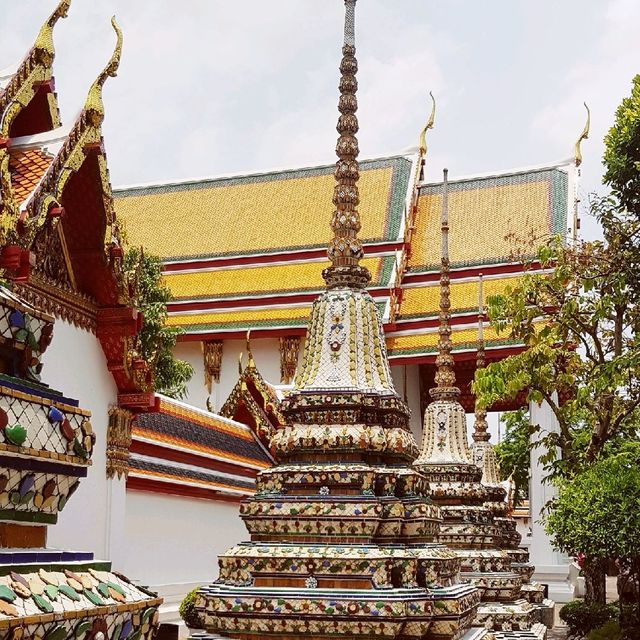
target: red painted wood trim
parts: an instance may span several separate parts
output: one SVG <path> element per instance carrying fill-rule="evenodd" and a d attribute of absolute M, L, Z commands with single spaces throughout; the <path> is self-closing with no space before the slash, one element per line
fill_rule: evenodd
<path fill-rule="evenodd" d="M 126 483 L 127 490 L 134 490 L 171 495 L 235 503 L 239 504 L 244 498 L 243 496 L 235 496 L 221 493 L 215 490 L 201 488 L 156 481 L 148 479 L 135 477 L 128 477 Z"/>
<path fill-rule="evenodd" d="M 420 364 L 435 364 L 437 353 L 431 353 L 429 354 L 418 354 L 410 356 L 389 356 L 390 366 L 398 366 Z M 512 347 L 499 347 L 487 350 L 487 356 L 491 361 L 503 359 L 523 352 L 526 348 L 522 346 L 514 346 Z M 467 352 L 453 352 L 455 362 L 465 361 L 476 358 L 477 354 L 475 350 L 471 350 Z"/>
<path fill-rule="evenodd" d="M 227 332 L 213 331 L 199 334 L 189 333 L 178 336 L 178 342 L 198 342 L 208 340 L 244 340 L 246 336 L 246 330 L 241 329 Z M 400 320 L 393 324 L 384 324 L 385 334 L 390 335 L 396 331 L 415 330 L 438 327 L 438 318 L 418 319 L 404 321 Z M 250 330 L 252 338 L 275 338 L 287 336 L 306 336 L 306 328 L 298 327 L 294 328 L 258 328 Z M 477 325 L 478 316 L 473 313 L 462 316 L 452 316 L 451 325 Z"/>
<path fill-rule="evenodd" d="M 211 310 L 235 308 L 269 307 L 275 305 L 291 305 L 310 304 L 319 297 L 320 291 L 288 295 L 278 294 L 261 297 L 243 297 L 232 299 L 227 299 L 196 301 L 197 300 L 174 301 L 167 304 L 167 310 L 171 313 L 183 313 L 191 311 L 205 312 Z M 390 296 L 388 287 L 369 288 L 370 295 L 375 298 L 384 298 Z"/>
<path fill-rule="evenodd" d="M 395 335 L 395 332 L 433 328 L 437 328 L 440 320 L 436 317 L 424 319 L 420 318 L 404 320 L 400 317 L 393 326 L 385 326 L 385 334 L 389 337 Z M 467 313 L 469 314 L 456 316 L 452 315 L 450 319 L 450 326 L 471 324 L 476 325 L 478 322 L 478 315 L 474 313 Z M 485 321 L 488 321 L 488 316 L 484 315 Z"/>
<path fill-rule="evenodd" d="M 246 340 L 246 328 L 227 332 L 220 332 L 212 331 L 204 333 L 192 334 L 183 334 L 177 337 L 179 342 L 197 342 L 209 340 Z M 306 327 L 296 327 L 294 328 L 279 328 L 251 329 L 251 339 L 268 338 L 276 338 L 288 336 L 306 336 Z"/>
<path fill-rule="evenodd" d="M 223 256 L 191 261 L 178 261 L 164 264 L 162 268 L 163 273 L 174 273 L 187 270 L 216 269 L 228 267 L 269 264 L 276 262 L 285 262 L 315 260 L 326 257 L 326 247 L 297 251 L 285 251 L 260 255 L 234 256 Z M 372 257 L 379 254 L 402 250 L 403 242 L 384 242 L 376 244 L 364 245 L 364 255 Z"/>
<path fill-rule="evenodd" d="M 130 448 L 131 452 L 164 460 L 172 461 L 208 469 L 237 475 L 250 478 L 256 478 L 257 470 L 250 469 L 233 463 L 220 461 L 194 454 L 171 448 L 136 440 L 134 435 Z"/>
<path fill-rule="evenodd" d="M 522 273 L 526 271 L 533 271 L 541 269 L 540 262 L 534 262 L 526 266 L 521 263 L 512 263 L 493 265 L 486 265 L 474 266 L 451 270 L 450 278 L 452 283 L 459 279 L 466 278 L 476 278 L 481 274 L 485 276 L 516 274 Z M 415 284 L 421 284 L 439 281 L 440 277 L 439 271 L 435 270 L 430 272 L 420 273 L 409 273 L 403 278 L 402 285 Z"/>

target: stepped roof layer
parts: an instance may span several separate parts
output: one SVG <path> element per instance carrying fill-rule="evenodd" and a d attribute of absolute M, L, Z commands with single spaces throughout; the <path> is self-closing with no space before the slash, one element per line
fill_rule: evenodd
<path fill-rule="evenodd" d="M 156 411 L 138 414 L 132 428 L 132 439 L 127 488 L 177 494 L 217 500 L 224 499 L 239 499 L 254 493 L 254 477 L 258 471 L 270 467 L 273 459 L 260 442 L 257 435 L 245 424 L 205 411 L 190 406 L 156 393 Z"/>
<path fill-rule="evenodd" d="M 116 38 L 113 53 L 88 90 L 86 100 L 70 125 L 61 126 L 54 87 L 53 65 L 55 54 L 53 30 L 57 22 L 68 14 L 71 0 L 60 0 L 40 29 L 32 45 L 20 63 L 0 71 L 0 267 L 4 278 L 14 282 L 14 292 L 40 309 L 97 334 L 118 388 L 120 405 L 145 409 L 151 397 L 152 367 L 139 356 L 138 334 L 141 319 L 135 306 L 136 276 L 124 272 L 121 236 L 114 211 L 102 129 L 105 111 L 102 95 L 106 79 L 116 75 L 121 55 L 123 36 L 114 18 L 112 24 Z"/>
<path fill-rule="evenodd" d="M 114 189 L 117 216 L 126 221 L 129 241 L 163 257 L 165 281 L 175 295 L 168 322 L 186 329 L 185 340 L 240 338 L 251 327 L 253 336 L 304 335 L 312 302 L 323 287 L 321 273 L 326 263 L 324 238 L 331 211 L 331 166 L 168 184 Z M 442 184 L 415 182 L 417 155 L 383 157 L 361 163 L 363 264 L 373 275 L 369 290 L 383 318 L 391 362 L 433 361 L 437 344 L 438 248 L 437 222 Z M 450 181 L 450 215 L 454 231 L 451 240 L 452 319 L 454 351 L 471 353 L 476 344 L 471 327 L 475 322 L 475 283 L 480 272 L 484 274 L 487 297 L 516 284 L 524 264 L 552 234 L 565 232 L 574 165 L 568 162 L 547 166 Z M 488 331 L 487 348 L 492 351 L 513 348 L 511 342 Z"/>

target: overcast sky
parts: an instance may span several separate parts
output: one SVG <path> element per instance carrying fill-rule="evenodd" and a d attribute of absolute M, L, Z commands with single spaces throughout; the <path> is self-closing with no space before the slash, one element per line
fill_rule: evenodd
<path fill-rule="evenodd" d="M 114 37 L 108 20 L 115 13 L 124 32 L 124 52 L 118 78 L 108 80 L 104 93 L 107 112 L 104 131 L 112 184 L 120 185 L 334 162 L 336 108 L 343 8 L 341 0 L 73 0 L 68 18 L 57 24 L 54 36 L 56 48 L 55 77 L 64 123 L 74 119 L 88 88 L 112 51 Z M 359 0 L 357 10 L 361 158 L 396 153 L 414 145 L 428 112 L 427 91 L 432 90 L 438 101 L 436 125 L 429 138 L 428 177 L 437 178 L 445 165 L 454 176 L 555 162 L 570 155 L 585 118 L 583 100 L 592 108 L 591 138 L 585 143 L 582 188 L 585 193 L 600 187 L 602 140 L 621 98 L 629 94 L 633 75 L 640 71 L 640 1 L 628 0 Z M 56 4 L 53 0 L 0 0 L 0 68 L 16 63 L 28 49 L 44 19 Z"/>

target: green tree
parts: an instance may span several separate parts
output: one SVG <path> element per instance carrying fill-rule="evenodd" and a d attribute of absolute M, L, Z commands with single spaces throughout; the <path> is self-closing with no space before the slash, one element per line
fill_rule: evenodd
<path fill-rule="evenodd" d="M 491 297 L 488 302 L 490 321 L 502 332 L 509 331 L 512 337 L 528 347 L 523 352 L 492 364 L 477 372 L 474 388 L 480 402 L 486 406 L 526 391 L 529 400 L 548 403 L 558 421 L 559 431 L 541 434 L 539 440 L 546 449 L 541 458 L 551 475 L 571 476 L 596 459 L 609 441 L 621 435 L 636 436 L 640 401 L 640 351 L 638 343 L 638 305 L 631 303 L 630 290 L 638 284 L 629 281 L 626 273 L 615 266 L 617 258 L 605 242 L 589 242 L 573 247 L 564 246 L 558 238 L 539 250 L 538 259 L 547 273 L 526 273 L 517 286 L 507 288 L 502 295 Z"/>
<path fill-rule="evenodd" d="M 583 553 L 589 560 L 585 565 L 585 578 L 589 583 L 587 591 L 589 599 L 595 602 L 605 603 L 604 584 L 598 580 L 593 570 L 603 566 L 610 560 L 622 561 L 630 566 L 632 575 L 636 581 L 640 573 L 640 483 L 640 451 L 635 447 L 613 456 L 603 458 L 587 469 L 570 478 L 559 481 L 557 496 L 552 501 L 549 512 L 545 519 L 545 528 L 557 548 L 573 555 Z"/>
<path fill-rule="evenodd" d="M 605 152 L 603 160 L 606 169 L 603 180 L 612 190 L 614 195 L 618 200 L 622 208 L 640 218 L 640 75 L 636 75 L 632 82 L 632 90 L 631 95 L 623 100 L 616 112 L 615 121 L 605 138 Z"/>
<path fill-rule="evenodd" d="M 494 447 L 500 468 L 502 480 L 512 479 L 515 487 L 513 499 L 515 506 L 523 499 L 528 497 L 529 489 L 530 465 L 530 441 L 531 427 L 528 414 L 524 409 L 502 413 L 500 419 L 505 428 L 504 434 L 500 442 Z"/>
<path fill-rule="evenodd" d="M 132 275 L 132 280 L 137 283 L 136 302 L 138 308 L 144 315 L 143 327 L 139 335 L 139 348 L 140 356 L 154 367 L 154 390 L 175 398 L 183 398 L 186 394 L 187 384 L 193 374 L 193 367 L 187 362 L 175 358 L 172 351 L 176 344 L 177 339 L 183 332 L 182 328 L 166 326 L 167 310 L 167 303 L 172 300 L 172 293 L 162 282 L 161 263 L 160 259 L 134 248 L 127 251 L 125 258 L 125 270 Z"/>

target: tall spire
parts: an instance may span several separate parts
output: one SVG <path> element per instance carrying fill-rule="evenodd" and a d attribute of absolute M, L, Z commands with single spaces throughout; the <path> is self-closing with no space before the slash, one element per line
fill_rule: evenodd
<path fill-rule="evenodd" d="M 359 264 L 363 256 L 362 243 L 357 235 L 361 228 L 360 216 L 357 209 L 359 202 L 359 193 L 357 185 L 359 178 L 359 165 L 357 160 L 359 149 L 356 135 L 359 129 L 357 115 L 357 84 L 356 75 L 358 67 L 355 55 L 355 8 L 356 0 L 345 0 L 345 15 L 343 55 L 340 67 L 341 77 L 339 86 L 340 94 L 338 109 L 340 113 L 337 126 L 339 136 L 336 147 L 337 160 L 335 173 L 336 183 L 332 200 L 335 207 L 331 223 L 333 237 L 329 243 L 327 253 L 332 265 L 322 272 L 328 288 L 345 287 L 364 288 L 371 278 L 367 269 Z"/>
<path fill-rule="evenodd" d="M 478 287 L 478 341 L 476 361 L 476 370 L 483 369 L 486 365 L 485 348 L 483 332 L 484 314 L 483 289 L 483 277 L 480 273 Z M 476 398 L 475 409 L 475 418 L 473 438 L 473 442 L 488 442 L 490 438 L 488 431 L 487 412 L 485 408 L 481 407 Z"/>
<path fill-rule="evenodd" d="M 441 259 L 440 282 L 439 332 L 438 353 L 436 359 L 437 371 L 435 377 L 436 387 L 430 390 L 430 394 L 434 400 L 451 399 L 457 399 L 461 392 L 456 386 L 456 382 L 453 357 L 451 353 L 452 349 L 450 319 L 450 271 L 448 238 L 449 234 L 448 207 L 448 169 L 443 169 L 443 178 L 442 208 L 441 217 Z"/>

